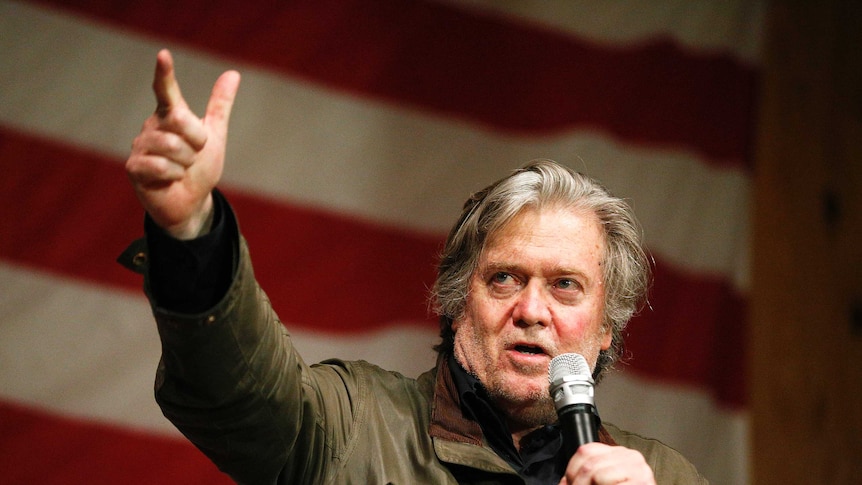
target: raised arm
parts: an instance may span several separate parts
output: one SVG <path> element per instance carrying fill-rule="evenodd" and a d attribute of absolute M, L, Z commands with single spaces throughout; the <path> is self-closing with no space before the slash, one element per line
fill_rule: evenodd
<path fill-rule="evenodd" d="M 183 97 L 175 75 L 173 59 L 168 49 L 158 52 L 153 85 L 157 106 L 155 112 L 146 120 L 140 133 L 133 142 L 131 155 L 126 163 L 126 170 L 139 200 L 154 222 L 175 238 L 192 239 L 208 232 L 212 220 L 213 208 L 212 191 L 220 179 L 223 169 L 230 112 L 240 83 L 240 74 L 235 71 L 227 71 L 220 76 L 214 86 L 203 118 L 199 118 L 191 111 Z"/>

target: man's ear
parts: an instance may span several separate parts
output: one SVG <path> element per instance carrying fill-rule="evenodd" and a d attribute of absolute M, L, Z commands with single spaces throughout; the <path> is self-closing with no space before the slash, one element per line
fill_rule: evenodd
<path fill-rule="evenodd" d="M 601 350 L 608 350 L 611 346 L 613 339 L 613 333 L 610 325 L 603 325 L 602 331 Z"/>

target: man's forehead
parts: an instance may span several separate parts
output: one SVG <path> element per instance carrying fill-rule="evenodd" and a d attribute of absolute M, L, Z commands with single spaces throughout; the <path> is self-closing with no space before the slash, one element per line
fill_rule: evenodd
<path fill-rule="evenodd" d="M 522 264 L 524 259 L 545 258 L 544 263 L 562 272 L 576 272 L 583 271 L 585 266 L 599 263 L 604 254 L 605 238 L 597 216 L 593 213 L 584 209 L 562 208 L 546 208 L 541 210 L 535 209 L 523 210 L 501 227 L 489 234 L 479 259 L 480 266 L 497 268 L 501 270 L 514 269 Z"/>

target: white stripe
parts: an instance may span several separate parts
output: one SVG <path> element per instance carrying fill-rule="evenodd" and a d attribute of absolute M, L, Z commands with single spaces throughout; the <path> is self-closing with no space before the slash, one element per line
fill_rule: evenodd
<path fill-rule="evenodd" d="M 587 0 L 436 0 L 442 2 L 511 16 L 519 20 L 527 19 L 566 32 L 613 45 L 621 45 L 669 37 L 682 44 L 701 51 L 727 52 L 746 62 L 755 63 L 759 58 L 762 44 L 763 26 L 766 6 L 762 0 L 737 0 L 716 2 L 711 0 L 608 0 L 598 2 Z"/>
<path fill-rule="evenodd" d="M 639 434 L 658 439 L 678 450 L 696 466 L 701 474 L 714 484 L 732 484 L 743 485 L 748 483 L 749 422 L 747 413 L 720 408 L 705 392 L 638 378 L 630 373 L 610 372 L 596 388 L 596 406 L 602 419 Z"/>
<path fill-rule="evenodd" d="M 223 183 L 255 193 L 426 231 L 447 231 L 467 194 L 500 177 L 507 171 L 533 158 L 550 158 L 582 168 L 608 185 L 616 193 L 631 199 L 643 223 L 653 252 L 664 260 L 692 270 L 727 276 L 742 290 L 748 288 L 748 234 L 749 180 L 743 172 L 712 167 L 690 152 L 639 148 L 595 133 L 579 131 L 543 138 L 506 136 L 452 120 L 436 118 L 396 107 L 351 97 L 240 65 L 244 78 L 232 121 L 228 161 Z M 150 86 L 155 53 L 161 45 L 142 38 L 29 5 L 9 2 L 0 4 L 0 29 L 6 33 L 0 40 L 0 71 L 9 76 L 0 95 L 0 121 L 8 125 L 102 151 L 121 160 L 128 156 L 129 144 L 154 106 Z M 220 72 L 232 66 L 218 59 L 175 48 L 180 82 L 191 105 L 203 111 L 212 84 Z"/>
<path fill-rule="evenodd" d="M 345 360 L 364 360 L 388 370 L 399 372 L 409 377 L 417 377 L 434 366 L 436 355 L 432 347 L 440 341 L 437 329 L 419 328 L 416 324 L 410 325 L 393 325 L 380 330 L 348 335 L 338 334 L 329 334 L 299 330 L 290 330 L 291 339 L 307 363 L 314 363 L 333 358 Z"/>
<path fill-rule="evenodd" d="M 170 434 L 174 430 L 155 405 L 153 394 L 153 381 L 160 351 L 155 325 L 146 321 L 148 306 L 142 298 L 119 292 L 109 292 L 1 263 L 0 268 L 0 286 L 4 289 L 0 298 L 0 388 L 4 397 L 74 416 L 92 418 Z"/>
<path fill-rule="evenodd" d="M 5 398 L 62 413 L 161 433 L 176 434 L 172 426 L 162 415 L 153 399 L 153 383 L 160 352 L 159 338 L 146 299 L 142 296 L 92 286 L 0 262 L 0 343 L 0 394 Z M 431 347 L 438 341 L 436 330 L 394 325 L 382 331 L 357 335 L 331 335 L 291 329 L 293 339 L 305 359 L 311 363 L 334 357 L 345 359 L 363 359 L 389 369 L 414 377 L 433 366 L 435 357 Z"/>
<path fill-rule="evenodd" d="M 69 415 L 172 436 L 179 435 L 156 407 L 152 389 L 160 342 L 144 297 L 80 283 L 0 262 L 0 322 L 0 394 L 3 398 Z M 608 376 L 597 389 L 597 405 L 603 418 L 627 429 L 662 440 L 685 454 L 715 483 L 744 483 L 747 435 L 745 415 L 719 409 L 705 394 L 694 390 L 664 385 L 615 373 Z M 393 326 L 381 332 L 352 336 L 318 334 L 291 330 L 294 341 L 308 363 L 332 357 L 365 360 L 414 377 L 433 366 L 435 358 L 430 346 L 438 341 L 435 331 Z"/>

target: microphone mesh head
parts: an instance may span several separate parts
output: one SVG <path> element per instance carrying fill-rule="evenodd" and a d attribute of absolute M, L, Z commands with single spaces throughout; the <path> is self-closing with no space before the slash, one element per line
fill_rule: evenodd
<path fill-rule="evenodd" d="M 586 360 L 582 355 L 575 353 L 565 353 L 555 357 L 550 361 L 549 368 L 549 380 L 551 383 L 564 376 L 576 375 L 583 376 L 591 379 L 591 370 Z"/>

